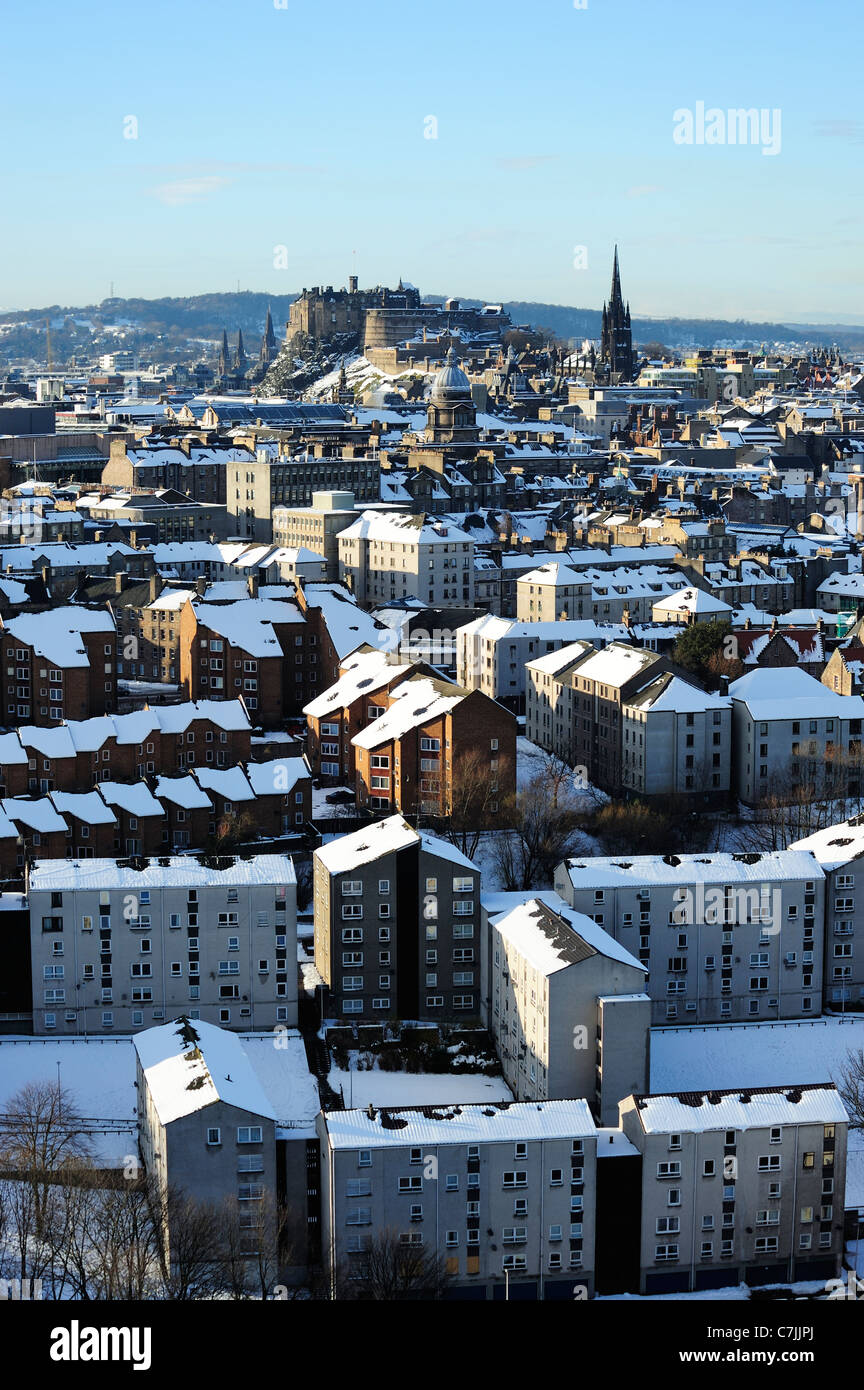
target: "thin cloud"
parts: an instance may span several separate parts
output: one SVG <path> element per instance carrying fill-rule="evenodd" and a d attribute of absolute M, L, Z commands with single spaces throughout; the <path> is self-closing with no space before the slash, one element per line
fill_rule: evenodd
<path fill-rule="evenodd" d="M 285 162 L 226 161 L 206 159 L 189 162 L 144 165 L 138 166 L 150 173 L 180 176 L 219 175 L 223 174 L 236 175 L 260 173 L 304 173 L 323 172 L 322 167 Z"/>
<path fill-rule="evenodd" d="M 157 186 L 148 191 L 166 206 L 180 206 L 196 202 L 208 197 L 229 184 L 232 180 L 216 176 L 202 176 L 175 180 Z"/>
<path fill-rule="evenodd" d="M 644 184 L 633 186 L 627 190 L 627 198 L 639 198 L 653 195 L 661 192 L 662 188 L 657 185 Z"/>
<path fill-rule="evenodd" d="M 552 155 L 527 155 L 523 156 L 503 157 L 496 158 L 495 162 L 498 167 L 510 170 L 527 170 L 535 168 L 556 158 Z"/>
<path fill-rule="evenodd" d="M 855 144 L 864 144 L 864 122 L 841 119 L 814 122 L 814 128 L 818 137 L 842 140 Z"/>

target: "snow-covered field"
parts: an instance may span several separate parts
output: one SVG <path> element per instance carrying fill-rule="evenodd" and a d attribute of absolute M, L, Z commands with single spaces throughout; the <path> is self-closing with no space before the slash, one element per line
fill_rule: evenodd
<path fill-rule="evenodd" d="M 513 1097 L 503 1078 L 480 1075 L 392 1072 L 376 1070 L 360 1071 L 332 1068 L 328 1075 L 329 1084 L 338 1092 L 341 1088 L 347 1107 L 359 1108 L 372 1104 L 377 1106 L 398 1107 L 491 1101 L 511 1101 Z"/>
<path fill-rule="evenodd" d="M 126 1155 L 137 1152 L 136 1051 L 129 1036 L 64 1039 L 2 1037 L 0 1041 L 0 1112 L 20 1088 L 31 1082 L 58 1083 L 58 1062 L 61 1087 L 69 1092 L 80 1115 L 94 1122 L 90 1136 L 94 1157 L 107 1166 L 122 1166 Z M 302 1037 L 294 1030 L 242 1036 L 243 1046 L 271 1103 L 280 1127 L 310 1127 L 319 1108 L 316 1080 L 309 1074 Z M 121 1122 L 122 1128 L 103 1133 L 99 1121 Z"/>

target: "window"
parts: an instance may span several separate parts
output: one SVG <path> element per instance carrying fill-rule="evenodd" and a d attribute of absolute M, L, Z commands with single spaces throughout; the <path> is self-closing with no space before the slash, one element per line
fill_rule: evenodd
<path fill-rule="evenodd" d="M 246 1127 L 238 1127 L 237 1132 L 237 1143 L 241 1144 L 262 1143 L 262 1126 L 248 1126 Z"/>
<path fill-rule="evenodd" d="M 681 1173 L 681 1164 L 678 1160 L 671 1162 L 660 1162 L 657 1166 L 657 1178 L 667 1178 L 680 1177 Z"/>
<path fill-rule="evenodd" d="M 218 1128 L 208 1128 L 207 1133 L 207 1145 L 210 1146 L 221 1145 L 221 1130 Z"/>

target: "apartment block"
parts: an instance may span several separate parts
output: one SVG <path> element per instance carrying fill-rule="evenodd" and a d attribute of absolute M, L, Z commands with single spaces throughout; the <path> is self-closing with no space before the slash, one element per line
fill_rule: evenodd
<path fill-rule="evenodd" d="M 825 903 L 823 981 L 825 1008 L 843 1012 L 848 1007 L 858 1010 L 864 1000 L 864 862 L 864 817 L 858 816 L 795 842 L 790 848 L 799 852 L 812 854 L 825 876 L 824 899 Z"/>
<path fill-rule="evenodd" d="M 607 857 L 566 860 L 555 869 L 554 889 L 575 911 L 584 913 L 630 951 L 650 972 L 646 989 L 652 1000 L 652 1024 L 760 1020 L 819 1015 L 822 1001 L 825 876 L 813 856 L 797 849 L 764 853 Z"/>
<path fill-rule="evenodd" d="M 431 605 L 472 605 L 474 601 L 474 541 L 470 533 L 444 520 L 429 521 L 424 514 L 384 513 L 365 511 L 337 536 L 340 577 L 360 603 L 379 604 L 414 596 Z"/>
<path fill-rule="evenodd" d="M 267 1029 L 280 1022 L 293 1027 L 297 1022 L 296 881 L 290 857 L 264 854 L 244 861 L 228 859 L 213 867 L 190 856 L 128 861 L 109 859 L 35 860 L 28 869 L 27 892 L 30 911 L 34 1030 L 40 1033 L 132 1032 L 182 1013 L 235 1030 Z"/>
<path fill-rule="evenodd" d="M 62 607 L 0 621 L 0 655 L 4 679 L 4 722 L 8 725 L 27 723 L 49 726 L 67 719 L 82 719 L 110 713 L 116 708 L 116 627 L 111 611 Z"/>
<path fill-rule="evenodd" d="M 303 708 L 308 728 L 307 742 L 310 764 L 315 774 L 323 780 L 353 785 L 356 768 L 353 738 L 381 715 L 390 704 L 391 692 L 406 679 L 417 674 L 433 676 L 432 670 L 419 662 L 400 662 L 387 652 L 364 648 L 350 655 L 340 666 L 338 679 Z"/>
<path fill-rule="evenodd" d="M 641 1157 L 641 1194 L 638 1291 L 645 1294 L 697 1291 L 746 1283 L 751 1285 L 836 1278 L 844 1248 L 843 1221 L 848 1117 L 833 1084 L 823 1084 L 629 1097 L 621 1106 L 620 1127 Z M 619 1288 L 627 1288 L 627 1271 L 622 1262 Z"/>
<path fill-rule="evenodd" d="M 586 1098 L 602 1124 L 616 1123 L 619 1102 L 633 1091 L 647 1088 L 651 1002 L 644 990 L 648 969 L 589 917 L 568 907 L 554 892 L 533 895 L 502 894 L 483 899 L 488 916 L 491 958 L 491 1024 L 505 1079 L 518 1100 L 558 1100 L 577 1095 Z"/>
<path fill-rule="evenodd" d="M 361 1285 L 369 1242 L 388 1232 L 404 1247 L 423 1247 L 443 1259 L 449 1280 L 446 1296 L 458 1299 L 574 1299 L 574 1285 L 585 1299 L 593 1294 L 597 1135 L 587 1102 L 573 1100 L 431 1107 L 396 1111 L 375 1109 L 322 1113 L 317 1120 L 321 1147 L 322 1249 L 330 1270 L 343 1269 Z"/>
<path fill-rule="evenodd" d="M 296 603 L 287 601 L 253 598 L 225 604 L 188 599 L 180 618 L 180 681 L 189 699 L 241 697 L 254 720 L 265 728 L 277 726 L 286 715 L 298 712 L 317 686 L 317 655 L 314 649 L 314 640 Z"/>
<path fill-rule="evenodd" d="M 701 794 L 720 798 L 729 793 L 732 756 L 732 705 L 729 696 L 708 694 L 696 685 L 670 672 L 665 672 L 622 703 L 622 787 L 633 794 L 649 797 Z"/>
<path fill-rule="evenodd" d="M 516 619 L 530 622 L 555 622 L 564 620 L 591 619 L 599 623 L 651 622 L 654 603 L 675 591 L 686 587 L 686 580 L 682 572 L 669 566 L 646 565 L 635 567 L 623 566 L 609 570 L 584 566 L 575 569 L 565 560 L 551 560 L 516 579 Z"/>
<path fill-rule="evenodd" d="M 479 691 L 469 691 L 444 680 L 417 676 L 391 688 L 389 707 L 352 739 L 355 752 L 357 804 L 378 811 L 400 810 L 404 813 L 438 816 L 448 815 L 465 769 L 481 783 L 486 777 L 485 811 L 493 814 L 516 793 L 516 720 L 514 714 Z"/>
<path fill-rule="evenodd" d="M 273 541 L 278 545 L 288 547 L 304 547 L 323 556 L 326 562 L 328 579 L 339 579 L 339 556 L 337 536 L 357 518 L 354 495 L 350 492 L 322 492 L 312 493 L 311 506 L 303 507 L 276 506 L 272 509 Z"/>
<path fill-rule="evenodd" d="M 672 667 L 670 661 L 650 650 L 614 641 L 598 652 L 590 643 L 580 642 L 527 663 L 526 736 L 571 765 L 584 766 L 591 783 L 614 793 L 622 789 L 624 774 L 624 709 L 635 696 Z"/>
<path fill-rule="evenodd" d="M 791 800 L 802 783 L 813 787 L 814 796 L 856 797 L 861 787 L 862 722 L 864 718 L 864 697 L 837 694 L 800 669 L 760 669 L 749 673 L 729 685 L 733 714 L 734 791 L 746 805 L 756 805 L 770 797 Z"/>
<path fill-rule="evenodd" d="M 481 1013 L 481 954 L 480 870 L 447 841 L 412 828 L 402 816 L 395 815 L 319 847 L 313 854 L 313 891 L 316 966 L 330 992 L 333 1011 L 343 1017 L 375 1021 L 387 1018 L 476 1019 Z"/>
<path fill-rule="evenodd" d="M 581 620 L 550 622 L 520 622 L 487 614 L 456 630 L 458 682 L 469 689 L 478 689 L 491 698 L 500 701 L 518 713 L 524 713 L 526 698 L 526 663 L 579 641 L 586 641 L 598 649 L 614 640 L 627 640 L 627 629 L 621 624 L 598 624 L 591 620 Z"/>

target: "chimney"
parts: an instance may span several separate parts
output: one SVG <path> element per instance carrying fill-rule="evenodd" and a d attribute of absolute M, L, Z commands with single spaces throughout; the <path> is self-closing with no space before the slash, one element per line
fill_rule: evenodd
<path fill-rule="evenodd" d="M 150 577 L 149 582 L 149 596 L 150 602 L 155 601 L 161 592 L 163 585 L 162 577 L 158 572 L 154 572 Z"/>
<path fill-rule="evenodd" d="M 195 586 L 195 591 L 197 596 L 202 597 L 205 595 L 208 584 L 207 579 L 203 576 L 196 577 Z"/>
<path fill-rule="evenodd" d="M 250 597 L 254 599 L 258 598 L 259 588 L 259 576 L 257 572 L 250 572 L 247 578 L 247 588 Z"/>
<path fill-rule="evenodd" d="M 123 587 L 123 580 L 124 576 L 123 571 L 116 571 L 114 575 L 114 592 L 118 595 L 122 593 Z"/>

